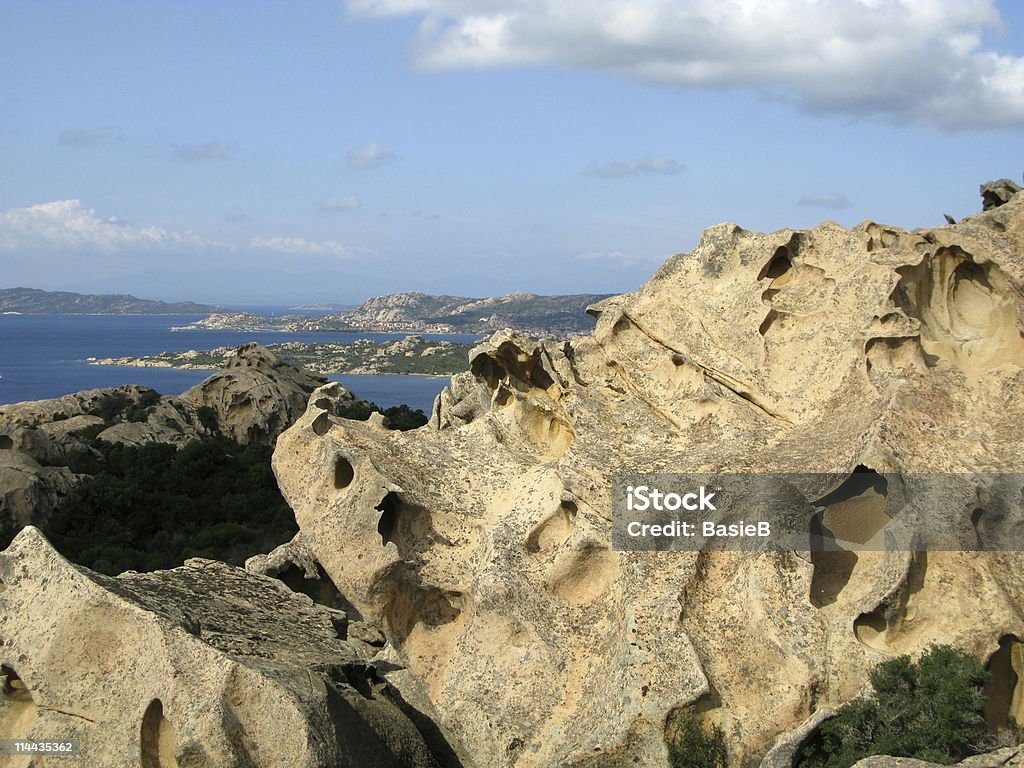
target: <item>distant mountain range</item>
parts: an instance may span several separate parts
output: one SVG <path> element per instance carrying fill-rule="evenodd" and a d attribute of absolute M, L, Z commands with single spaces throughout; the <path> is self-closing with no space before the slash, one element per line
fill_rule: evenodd
<path fill-rule="evenodd" d="M 56 292 L 21 287 L 0 290 L 0 313 L 43 314 L 108 314 L 131 315 L 192 314 L 207 314 L 218 311 L 218 307 L 190 302 L 169 303 L 161 301 L 141 299 L 130 295 L 115 294 L 109 295 L 92 295 L 69 292 Z"/>
<path fill-rule="evenodd" d="M 569 335 L 590 332 L 595 322 L 585 312 L 587 306 L 606 298 L 607 294 L 584 294 L 545 296 L 521 292 L 496 297 L 478 298 L 410 292 L 370 298 L 361 305 L 344 311 L 313 315 L 293 314 L 266 316 L 189 302 L 172 303 L 142 299 L 129 295 L 94 295 L 23 288 L 0 289 L 0 313 L 43 314 L 204 315 L 209 316 L 187 327 L 244 330 L 313 331 L 369 331 L 484 334 L 507 327 L 539 335 Z M 321 310 L 331 305 L 314 305 Z"/>
<path fill-rule="evenodd" d="M 506 327 L 541 335 L 569 335 L 590 332 L 595 322 L 585 311 L 587 306 L 606 298 L 607 294 L 587 294 L 544 296 L 520 292 L 497 297 L 475 298 L 410 292 L 371 298 L 355 309 L 347 312 L 314 316 L 296 315 L 264 316 L 241 312 L 219 312 L 188 327 L 247 330 L 316 331 L 384 331 L 391 332 L 484 334 Z"/>

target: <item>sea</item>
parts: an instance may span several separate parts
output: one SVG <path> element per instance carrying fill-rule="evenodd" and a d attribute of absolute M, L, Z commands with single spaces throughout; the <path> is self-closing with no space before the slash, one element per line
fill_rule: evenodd
<path fill-rule="evenodd" d="M 225 346 L 238 346 L 252 341 L 268 344 L 296 341 L 307 343 L 351 342 L 361 338 L 383 341 L 403 339 L 407 333 L 288 332 L 215 330 L 173 330 L 202 319 L 206 315 L 74 315 L 0 314 L 0 404 L 52 398 L 86 389 L 134 384 L 148 386 L 163 394 L 179 394 L 209 376 L 213 372 L 162 368 L 91 365 L 88 358 L 135 357 L 193 349 L 204 350 Z M 416 375 L 328 375 L 331 380 L 340 382 L 360 397 L 384 407 L 404 404 L 429 414 L 434 398 L 448 382 L 448 378 Z M 418 334 L 425 338 L 469 342 L 479 337 L 463 335 Z M 261 314 L 282 314 L 287 310 L 261 307 Z"/>

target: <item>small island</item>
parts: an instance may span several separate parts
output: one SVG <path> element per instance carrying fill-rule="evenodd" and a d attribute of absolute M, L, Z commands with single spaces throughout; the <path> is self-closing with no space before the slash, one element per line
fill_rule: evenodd
<path fill-rule="evenodd" d="M 156 315 L 185 315 L 208 314 L 219 310 L 217 306 L 188 302 L 171 303 L 157 300 L 142 299 L 126 294 L 85 294 L 62 291 L 46 291 L 40 289 L 19 287 L 0 290 L 0 314 L 63 314 Z"/>
<path fill-rule="evenodd" d="M 267 346 L 271 351 L 294 366 L 323 374 L 389 374 L 449 376 L 469 369 L 469 354 L 472 344 L 438 340 L 426 340 L 419 336 L 409 336 L 401 340 L 382 342 L 362 338 L 351 343 L 315 343 L 289 342 Z M 233 345 L 203 351 L 165 352 L 154 356 L 90 359 L 89 364 L 143 367 L 156 367 L 198 370 L 213 370 L 221 368 L 236 349 Z"/>

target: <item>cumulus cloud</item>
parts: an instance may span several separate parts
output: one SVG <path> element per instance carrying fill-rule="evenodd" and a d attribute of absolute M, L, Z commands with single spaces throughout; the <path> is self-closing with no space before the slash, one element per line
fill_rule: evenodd
<path fill-rule="evenodd" d="M 103 218 L 75 198 L 0 211 L 0 251 L 52 252 L 57 253 L 101 253 L 138 255 L 144 253 L 177 254 L 191 255 L 199 251 L 214 253 L 238 253 L 247 250 L 302 256 L 351 257 L 359 250 L 333 241 L 318 241 L 297 237 L 272 237 L 254 236 L 244 245 L 212 241 L 199 236 L 190 230 L 176 232 L 153 226 L 136 226 L 114 217 Z"/>
<path fill-rule="evenodd" d="M 673 175 L 680 172 L 685 168 L 675 160 L 659 157 L 632 160 L 626 162 L 614 161 L 599 163 L 595 161 L 590 162 L 580 171 L 585 175 L 589 175 L 604 178 L 618 178 L 631 176 L 657 174 L 666 175 Z"/>
<path fill-rule="evenodd" d="M 293 255 L 322 256 L 332 256 L 342 258 L 354 256 L 354 250 L 350 248 L 333 241 L 313 241 L 298 237 L 269 237 L 255 236 L 250 240 L 249 247 L 256 250 L 262 250 Z"/>
<path fill-rule="evenodd" d="M 112 252 L 130 249 L 148 249 L 175 246 L 202 246 L 208 244 L 190 231 L 179 233 L 152 226 L 137 227 L 113 217 L 102 218 L 92 209 L 85 207 L 77 198 L 40 204 L 24 208 L 12 208 L 0 212 L 0 248 L 7 250 L 21 249 L 80 250 Z"/>
<path fill-rule="evenodd" d="M 116 129 L 110 125 L 98 128 L 70 128 L 61 132 L 58 137 L 58 143 L 62 146 L 79 149 L 92 148 L 121 138 Z"/>
<path fill-rule="evenodd" d="M 900 122 L 919 122 L 950 130 L 1024 125 L 1024 59 L 985 48 L 983 34 L 1003 25 L 994 0 L 807 0 L 606 0 L 598 4 L 587 0 L 347 0 L 350 14 L 373 16 L 418 16 L 420 21 L 415 57 L 420 68 L 435 70 L 551 65 L 615 72 L 655 83 L 720 88 L 751 88 L 809 111 L 862 116 L 884 116 Z"/>
<path fill-rule="evenodd" d="M 818 207 L 834 209 L 844 209 L 850 207 L 852 204 L 844 194 L 821 194 L 819 195 L 807 195 L 800 198 L 798 204 L 802 206 Z"/>
<path fill-rule="evenodd" d="M 229 159 L 237 153 L 238 143 L 233 140 L 218 140 L 212 141 L 188 144 L 174 144 L 171 150 L 171 158 L 188 163 L 199 163 L 203 162 Z"/>
<path fill-rule="evenodd" d="M 347 154 L 347 163 L 349 167 L 361 169 L 378 167 L 397 159 L 396 151 L 375 142 L 364 146 L 352 148 Z"/>
<path fill-rule="evenodd" d="M 329 198 L 319 202 L 316 207 L 323 213 L 335 213 L 354 209 L 360 207 L 361 203 L 357 197 L 350 195 L 345 196 Z"/>

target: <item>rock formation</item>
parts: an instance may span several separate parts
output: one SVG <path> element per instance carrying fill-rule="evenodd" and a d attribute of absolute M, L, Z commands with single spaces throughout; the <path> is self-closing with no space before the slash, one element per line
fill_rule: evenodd
<path fill-rule="evenodd" d="M 454 764 L 451 749 L 430 750 L 419 728 L 427 721 L 378 675 L 359 648 L 346 640 L 346 616 L 296 594 L 277 581 L 209 560 L 193 560 L 171 571 L 105 577 L 66 562 L 33 527 L 24 529 L 0 558 L 0 672 L 0 738 L 79 739 L 81 755 L 70 761 L 93 768 L 140 766 L 144 768 L 325 768 L 433 768 Z M 27 758 L 9 758 L 8 766 L 41 765 Z"/>
<path fill-rule="evenodd" d="M 955 764 L 955 768 L 1020 768 L 1024 763 L 1024 750 L 1020 747 L 1009 747 L 968 758 Z M 872 756 L 855 763 L 854 768 L 940 768 L 939 764 L 914 759 L 885 756 Z"/>
<path fill-rule="evenodd" d="M 290 366 L 257 342 L 241 346 L 221 371 L 182 394 L 180 399 L 198 408 L 207 406 L 215 411 L 220 431 L 240 443 L 259 442 L 271 442 L 304 411 L 310 393 L 325 382 L 325 378 Z"/>
<path fill-rule="evenodd" d="M 75 482 L 76 476 L 63 465 L 71 453 L 87 450 L 92 439 L 135 445 L 152 442 L 182 445 L 203 436 L 222 433 L 241 443 L 271 442 L 304 411 L 307 397 L 324 379 L 288 365 L 260 344 L 249 344 L 239 348 L 223 369 L 180 396 L 162 396 L 149 388 L 132 385 L 84 391 L 58 398 L 0 406 L 0 535 L 11 528 L 45 521 L 57 503 Z M 354 397 L 346 391 L 340 396 Z"/>
<path fill-rule="evenodd" d="M 424 688 L 444 727 L 459 737 L 478 766 L 664 766 L 666 719 L 689 707 L 724 730 L 732 766 L 749 765 L 767 752 L 779 734 L 858 695 L 879 660 L 946 642 L 1009 670 L 1022 656 L 1024 583 L 1021 553 L 635 553 L 610 549 L 610 478 L 615 472 L 816 471 L 833 475 L 832 489 L 847 489 L 855 471 L 1021 471 L 1024 452 L 1024 194 L 943 228 L 907 231 L 869 221 L 850 230 L 828 221 L 811 230 L 757 234 L 726 223 L 707 229 L 694 252 L 672 257 L 641 290 L 596 304 L 596 332 L 564 344 L 537 344 L 514 332 L 499 332 L 472 352 L 472 372 L 458 375 L 437 399 L 430 426 L 407 434 L 337 418 L 331 389 L 315 391 L 305 414 L 277 440 L 274 469 L 314 558 L 348 603 L 389 639 L 380 658 L 398 658 Z M 992 686 L 993 722 L 1024 719 L 1009 673 Z"/>

